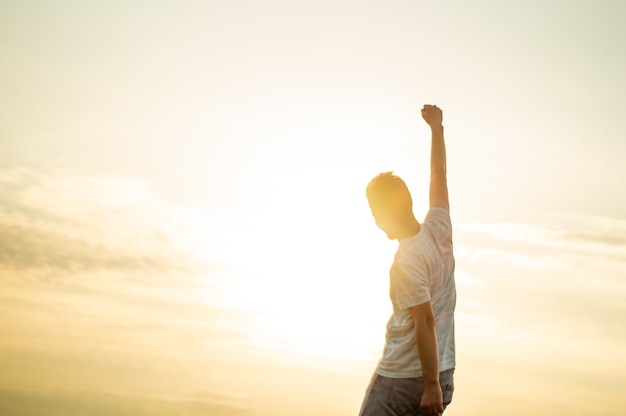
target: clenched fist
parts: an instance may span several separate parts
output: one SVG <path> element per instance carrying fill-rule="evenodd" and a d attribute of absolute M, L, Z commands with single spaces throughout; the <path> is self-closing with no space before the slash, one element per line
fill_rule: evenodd
<path fill-rule="evenodd" d="M 431 105 L 425 104 L 421 110 L 422 117 L 431 128 L 438 128 L 442 126 L 442 120 L 443 116 L 442 114 L 442 110 L 435 105 Z"/>

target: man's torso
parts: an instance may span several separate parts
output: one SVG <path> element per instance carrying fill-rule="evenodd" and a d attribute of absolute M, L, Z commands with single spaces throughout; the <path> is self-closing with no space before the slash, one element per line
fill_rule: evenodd
<path fill-rule="evenodd" d="M 409 311 L 410 307 L 427 301 L 431 301 L 435 317 L 439 352 L 439 370 L 443 371 L 455 367 L 454 336 L 454 312 L 456 300 L 456 294 L 454 278 L 454 259 L 452 247 L 452 229 L 448 212 L 441 208 L 431 208 L 428 213 L 419 233 L 415 236 L 401 241 L 390 271 L 390 296 L 393 308 L 393 312 L 387 324 L 386 344 L 384 352 L 377 369 L 377 373 L 387 377 L 400 378 L 422 376 L 422 371 L 417 348 L 414 323 Z"/>

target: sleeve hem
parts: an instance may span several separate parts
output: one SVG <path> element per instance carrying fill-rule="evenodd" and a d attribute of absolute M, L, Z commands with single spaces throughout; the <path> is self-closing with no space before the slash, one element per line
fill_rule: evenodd
<path fill-rule="evenodd" d="M 408 302 L 399 305 L 400 308 L 405 309 L 409 309 L 415 306 L 417 306 L 427 302 L 431 300 L 430 296 L 426 296 L 422 298 L 421 299 Z"/>

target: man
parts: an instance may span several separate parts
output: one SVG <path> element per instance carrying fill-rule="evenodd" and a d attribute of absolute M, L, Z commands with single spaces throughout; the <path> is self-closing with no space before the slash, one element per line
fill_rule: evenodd
<path fill-rule="evenodd" d="M 398 240 L 399 244 L 390 273 L 390 296 L 394 310 L 387 324 L 386 342 L 383 355 L 379 362 L 363 400 L 360 416 L 439 415 L 451 401 L 454 387 L 453 378 L 455 363 L 454 330 L 454 313 L 456 298 L 451 225 L 446 174 L 446 157 L 441 110 L 436 105 L 425 105 L 420 113 L 432 132 L 430 188 L 430 208 L 422 225 L 417 221 L 412 210 L 412 199 L 405 182 L 391 172 L 381 173 L 369 183 L 366 193 L 376 225 L 387 234 L 388 238 Z"/>

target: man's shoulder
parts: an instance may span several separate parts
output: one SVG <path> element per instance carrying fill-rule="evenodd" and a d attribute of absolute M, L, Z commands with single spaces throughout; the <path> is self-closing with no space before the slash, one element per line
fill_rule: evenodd
<path fill-rule="evenodd" d="M 429 210 L 422 225 L 426 229 L 435 234 L 441 233 L 450 234 L 452 233 L 452 227 L 451 218 L 448 210 L 438 207 L 433 207 L 429 209 Z"/>
<path fill-rule="evenodd" d="M 431 207 L 428 211 L 425 218 L 424 223 L 431 221 L 436 221 L 451 222 L 450 214 L 448 210 L 442 207 Z"/>
<path fill-rule="evenodd" d="M 421 264 L 428 255 L 428 244 L 424 239 L 424 234 L 420 234 L 425 230 L 423 228 L 420 233 L 416 236 L 407 241 L 406 241 L 399 245 L 395 255 L 394 263 L 398 264 Z"/>

